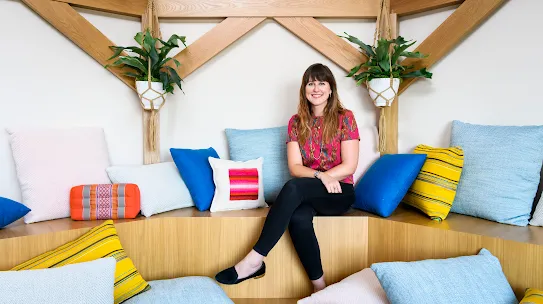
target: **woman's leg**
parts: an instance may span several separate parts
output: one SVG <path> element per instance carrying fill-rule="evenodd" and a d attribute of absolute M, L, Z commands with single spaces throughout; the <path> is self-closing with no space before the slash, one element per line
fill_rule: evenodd
<path fill-rule="evenodd" d="M 320 250 L 313 226 L 313 218 L 317 213 L 316 208 L 321 214 L 330 215 L 338 215 L 342 214 L 348 210 L 354 201 L 354 191 L 351 186 L 342 183 L 342 194 L 329 194 L 324 197 L 315 198 L 305 202 L 294 211 L 289 224 L 289 233 L 300 260 L 309 278 L 313 284 L 315 292 L 320 290 L 326 287 L 320 256 Z"/>

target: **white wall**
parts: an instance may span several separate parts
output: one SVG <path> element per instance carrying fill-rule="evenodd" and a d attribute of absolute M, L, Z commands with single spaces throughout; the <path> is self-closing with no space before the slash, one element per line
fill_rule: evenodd
<path fill-rule="evenodd" d="M 163 161 L 171 160 L 168 149 L 172 147 L 203 148 L 213 146 L 221 157 L 228 157 L 224 128 L 260 128 L 284 125 L 296 110 L 299 85 L 304 70 L 313 62 L 322 62 L 331 68 L 337 79 L 341 98 L 346 107 L 354 110 L 359 126 L 375 125 L 374 108 L 362 87 L 356 87 L 353 80 L 345 77 L 345 72 L 279 25 L 267 20 L 184 80 L 183 86 L 186 96 L 179 91 L 170 98 L 161 113 L 161 153 Z M 2 47 L 0 53 L 0 64 L 3 72 L 0 76 L 0 128 L 24 125 L 53 126 L 74 126 L 87 125 L 100 126 L 105 129 L 112 164 L 140 164 L 142 160 L 142 133 L 141 112 L 135 93 L 18 0 L 0 0 L 0 24 L 4 29 Z M 481 123 L 543 123 L 538 117 L 543 107 L 537 95 L 531 98 L 529 89 L 537 88 L 538 71 L 537 52 L 543 45 L 538 36 L 535 14 L 543 9 L 543 2 L 536 0 L 518 0 L 509 2 L 459 47 L 431 69 L 435 79 L 428 81 L 419 81 L 400 97 L 400 152 L 408 152 L 415 144 L 448 145 L 449 121 L 456 119 Z M 117 45 L 133 44 L 132 36 L 140 29 L 139 19 L 78 10 Z M 20 194 L 6 132 L 0 132 L 0 195 L 19 200 Z M 421 41 L 450 14 L 452 10 L 443 10 L 436 14 L 418 15 L 401 20 L 400 33 L 405 37 Z M 186 36 L 189 44 L 219 23 L 219 19 L 198 21 L 173 20 L 161 23 L 163 36 L 168 37 L 173 33 Z M 371 44 L 374 28 L 374 22 L 355 20 L 320 20 L 338 35 L 345 31 Z"/>

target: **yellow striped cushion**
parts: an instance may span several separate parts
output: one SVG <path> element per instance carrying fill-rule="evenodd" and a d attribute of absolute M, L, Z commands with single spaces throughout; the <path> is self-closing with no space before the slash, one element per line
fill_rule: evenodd
<path fill-rule="evenodd" d="M 66 265 L 90 261 L 106 257 L 113 257 L 117 260 L 115 274 L 114 297 L 114 303 L 120 303 L 142 292 L 149 290 L 150 286 L 142 277 L 137 270 L 131 259 L 127 256 L 121 244 L 112 220 L 108 220 L 83 235 L 75 240 L 14 267 L 10 270 L 22 270 L 37 269 L 54 268 Z"/>
<path fill-rule="evenodd" d="M 414 150 L 414 154 L 426 154 L 427 158 L 416 179 L 403 199 L 403 202 L 414 207 L 419 209 L 434 220 L 440 221 L 446 218 L 452 206 L 456 193 L 457 186 L 461 175 L 464 159 L 463 151 L 460 147 L 440 148 L 435 148 L 424 145 L 418 145 Z"/>
<path fill-rule="evenodd" d="M 543 304 L 543 290 L 535 289 L 531 288 L 527 288 L 525 294 L 524 298 L 521 300 L 520 304 Z"/>

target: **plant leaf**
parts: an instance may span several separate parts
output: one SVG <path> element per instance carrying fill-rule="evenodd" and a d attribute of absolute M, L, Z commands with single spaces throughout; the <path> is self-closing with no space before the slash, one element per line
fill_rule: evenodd
<path fill-rule="evenodd" d="M 410 72 L 403 75 L 401 76 L 404 78 L 414 78 L 421 77 L 428 78 L 432 78 L 432 73 L 427 71 L 426 68 L 422 68 L 422 69 Z"/>
<path fill-rule="evenodd" d="M 429 56 L 424 54 L 423 54 L 419 52 L 403 52 L 399 55 L 401 56 L 409 58 L 425 58 Z"/>
<path fill-rule="evenodd" d="M 144 37 L 143 44 L 143 48 L 148 52 L 150 52 L 151 48 L 155 48 L 156 44 L 156 41 L 152 36 L 149 31 L 148 29 Z"/>
<path fill-rule="evenodd" d="M 181 82 L 182 80 L 178 75 L 176 70 L 169 66 L 166 67 L 166 68 L 170 73 L 169 78 L 175 82 L 182 91 L 181 85 Z"/>
<path fill-rule="evenodd" d="M 174 57 L 173 59 L 175 63 L 177 68 L 182 64 L 176 59 Z"/>
<path fill-rule="evenodd" d="M 186 48 L 186 36 L 179 36 L 175 34 L 174 34 L 169 38 L 168 43 L 176 47 L 179 47 L 177 40 L 180 40 Z"/>
<path fill-rule="evenodd" d="M 394 53 L 391 59 L 392 63 L 396 63 L 400 56 L 405 50 L 417 42 L 415 41 L 409 44 L 405 44 L 400 46 L 395 47 Z"/>
<path fill-rule="evenodd" d="M 359 71 L 362 65 L 361 63 L 360 65 L 353 67 L 350 71 L 350 73 L 345 77 L 352 77 L 355 73 Z"/>
<path fill-rule="evenodd" d="M 141 32 L 139 32 L 135 35 L 134 40 L 140 45 L 144 44 L 143 43 L 143 33 Z"/>
<path fill-rule="evenodd" d="M 147 69 L 137 58 L 131 57 L 122 56 L 113 64 L 118 65 L 124 64 L 135 68 L 136 68 L 144 73 L 146 73 L 146 69 Z"/>
<path fill-rule="evenodd" d="M 382 61 L 386 59 L 388 62 L 389 47 L 391 43 L 391 41 L 384 39 L 379 39 L 378 41 L 378 45 L 375 52 L 376 53 L 377 61 L 381 62 Z"/>
<path fill-rule="evenodd" d="M 118 56 L 122 53 L 125 48 L 124 47 L 114 46 L 109 46 L 110 49 L 115 52 L 114 55 L 113 55 L 109 58 L 107 59 L 110 60 Z"/>
<path fill-rule="evenodd" d="M 138 78 L 142 76 L 139 74 L 134 73 L 130 72 L 126 72 L 128 73 L 124 73 L 124 75 L 135 78 Z"/>
<path fill-rule="evenodd" d="M 355 44 L 356 44 L 365 52 L 366 56 L 370 57 L 374 57 L 376 55 L 375 54 L 371 46 L 364 43 L 356 37 L 350 35 L 345 32 L 345 33 L 348 37 L 338 35 L 338 36 L 346 39 Z"/>

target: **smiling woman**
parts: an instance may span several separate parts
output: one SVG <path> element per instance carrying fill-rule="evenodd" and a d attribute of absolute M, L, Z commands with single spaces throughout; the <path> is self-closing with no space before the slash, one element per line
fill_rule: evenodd
<path fill-rule="evenodd" d="M 266 269 L 264 259 L 279 240 L 288 227 L 293 244 L 309 278 L 313 282 L 314 291 L 319 291 L 326 286 L 320 255 L 320 251 L 313 225 L 313 217 L 318 214 L 323 215 L 340 215 L 348 211 L 354 201 L 353 175 L 358 165 L 359 135 L 357 126 L 353 113 L 343 107 L 339 99 L 335 78 L 327 66 L 318 63 L 310 66 L 304 73 L 300 89 L 298 112 L 290 119 L 288 127 L 287 146 L 288 167 L 293 178 L 284 185 L 275 202 L 270 209 L 259 239 L 253 248 L 244 259 L 235 265 L 218 273 L 215 279 L 224 284 L 237 284 L 247 279 L 264 276 Z"/>

